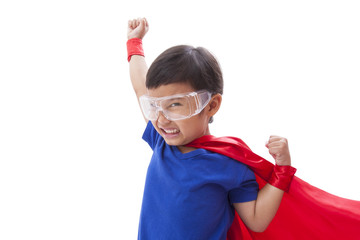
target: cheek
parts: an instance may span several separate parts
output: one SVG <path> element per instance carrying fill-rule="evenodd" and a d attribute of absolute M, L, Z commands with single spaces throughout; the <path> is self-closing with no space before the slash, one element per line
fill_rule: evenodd
<path fill-rule="evenodd" d="M 179 128 L 183 131 L 182 132 L 186 133 L 190 135 L 198 133 L 199 131 L 203 131 L 203 129 L 207 127 L 206 121 L 201 118 L 197 118 L 195 119 L 191 118 L 191 119 L 186 120 L 181 123 L 178 124 Z"/>

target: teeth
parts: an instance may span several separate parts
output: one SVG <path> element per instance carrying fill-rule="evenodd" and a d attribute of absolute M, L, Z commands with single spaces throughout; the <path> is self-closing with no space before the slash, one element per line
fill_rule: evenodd
<path fill-rule="evenodd" d="M 163 129 L 166 133 L 171 134 L 177 133 L 180 131 L 176 129 Z"/>

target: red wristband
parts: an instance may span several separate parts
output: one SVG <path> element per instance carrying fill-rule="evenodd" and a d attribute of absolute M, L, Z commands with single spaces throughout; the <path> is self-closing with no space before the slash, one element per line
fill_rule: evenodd
<path fill-rule="evenodd" d="M 127 45 L 128 59 L 129 63 L 132 55 L 139 55 L 144 56 L 144 52 L 142 44 L 142 40 L 138 38 L 132 38 L 127 41 Z"/>
<path fill-rule="evenodd" d="M 271 176 L 268 182 L 273 186 L 278 188 L 286 192 L 288 192 L 290 187 L 291 182 L 296 171 L 296 168 L 286 165 L 288 166 L 283 166 L 275 165 Z"/>

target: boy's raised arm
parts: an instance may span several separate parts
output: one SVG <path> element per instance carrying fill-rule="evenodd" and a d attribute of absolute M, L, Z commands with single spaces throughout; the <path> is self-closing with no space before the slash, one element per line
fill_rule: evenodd
<path fill-rule="evenodd" d="M 145 84 L 146 76 L 148 69 L 145 59 L 143 55 L 137 55 L 136 50 L 135 53 L 129 55 L 129 63 L 130 77 L 132 84 L 133 88 L 138 99 L 147 92 Z M 132 48 L 137 48 L 133 45 L 138 45 L 142 43 L 142 39 L 146 34 L 149 28 L 146 18 L 140 19 L 128 20 L 128 32 L 127 34 L 128 38 L 128 52 L 133 50 Z M 133 42 L 130 45 L 129 40 Z M 129 43 L 131 48 L 129 50 Z M 147 123 L 147 119 L 146 120 Z"/>

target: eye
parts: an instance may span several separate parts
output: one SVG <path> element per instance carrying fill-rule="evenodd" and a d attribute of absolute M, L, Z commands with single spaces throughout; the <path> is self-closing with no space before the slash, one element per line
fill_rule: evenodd
<path fill-rule="evenodd" d="M 166 101 L 162 102 L 164 107 L 164 109 L 174 109 L 181 108 L 185 106 L 186 106 L 186 99 L 181 98 L 178 98 L 174 99 L 170 99 Z"/>
<path fill-rule="evenodd" d="M 182 106 L 182 104 L 178 102 L 173 102 L 175 103 L 171 103 L 169 106 L 169 107 L 173 107 Z"/>

